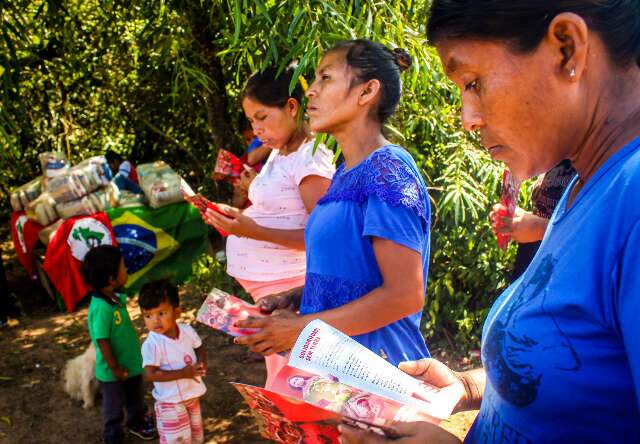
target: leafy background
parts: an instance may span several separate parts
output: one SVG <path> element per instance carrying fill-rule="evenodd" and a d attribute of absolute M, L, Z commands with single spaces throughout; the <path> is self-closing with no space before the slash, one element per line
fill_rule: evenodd
<path fill-rule="evenodd" d="M 429 186 L 432 203 L 432 255 L 426 299 L 424 332 L 430 342 L 441 342 L 460 352 L 478 346 L 481 323 L 491 302 L 504 286 L 514 248 L 506 256 L 498 250 L 487 221 L 488 210 L 497 199 L 502 166 L 493 163 L 478 147 L 477 140 L 463 132 L 458 118 L 459 94 L 443 74 L 436 52 L 425 42 L 427 0 L 338 0 L 329 2 L 313 0 L 142 0 L 134 1 L 96 0 L 12 0 L 0 3 L 1 30 L 0 35 L 0 197 L 4 203 L 0 217 L 5 222 L 10 212 L 8 192 L 39 174 L 37 154 L 44 151 L 65 151 L 73 163 L 111 148 L 137 163 L 163 159 L 176 168 L 194 185 L 215 199 L 224 199 L 229 190 L 220 188 L 209 178 L 218 148 L 242 152 L 237 124 L 239 112 L 238 95 L 248 75 L 269 65 L 283 68 L 296 61 L 297 73 L 309 80 L 324 51 L 341 39 L 367 38 L 410 51 L 414 66 L 403 74 L 404 93 L 400 109 L 386 129 L 391 138 L 412 152 Z M 204 258 L 195 265 L 197 283 L 227 287 L 233 285 L 216 259 Z"/>

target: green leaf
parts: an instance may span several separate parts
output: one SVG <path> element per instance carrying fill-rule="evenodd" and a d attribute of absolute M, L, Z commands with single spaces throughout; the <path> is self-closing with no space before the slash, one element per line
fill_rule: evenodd
<path fill-rule="evenodd" d="M 237 43 L 239 40 L 241 28 L 241 11 L 240 0 L 234 0 L 234 36 L 233 43 Z"/>

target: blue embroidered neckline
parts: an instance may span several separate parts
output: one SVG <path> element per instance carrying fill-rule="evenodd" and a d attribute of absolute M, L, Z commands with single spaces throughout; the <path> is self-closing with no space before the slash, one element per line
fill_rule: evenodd
<path fill-rule="evenodd" d="M 345 164 L 340 165 L 335 174 L 331 185 L 326 194 L 318 201 L 318 205 L 339 201 L 352 201 L 360 204 L 366 201 L 369 196 L 375 196 L 390 205 L 403 207 L 415 210 L 417 214 L 428 222 L 428 203 L 422 183 L 414 170 L 392 150 L 402 148 L 395 146 L 386 146 L 379 149 L 359 164 L 349 170 L 345 170 Z"/>

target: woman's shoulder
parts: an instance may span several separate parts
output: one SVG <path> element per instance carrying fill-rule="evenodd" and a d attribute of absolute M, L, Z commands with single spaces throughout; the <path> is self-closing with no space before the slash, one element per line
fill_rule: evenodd
<path fill-rule="evenodd" d="M 388 145 L 377 150 L 373 153 L 358 166 L 347 172 L 351 172 L 360 177 L 363 184 L 374 189 L 380 188 L 402 190 L 407 191 L 408 188 L 424 188 L 426 190 L 424 183 L 413 157 L 402 147 L 395 145 Z"/>
<path fill-rule="evenodd" d="M 406 149 L 398 145 L 387 145 L 375 151 L 367 160 L 374 170 L 382 171 L 397 170 L 405 172 L 413 176 L 418 180 L 422 181 L 420 174 L 414 159 Z"/>
<path fill-rule="evenodd" d="M 360 164 L 349 170 L 345 170 L 344 164 L 340 166 L 328 193 L 319 203 L 342 200 L 347 200 L 362 203 L 372 196 L 392 206 L 401 206 L 414 209 L 422 217 L 427 217 L 429 205 L 426 187 L 413 158 L 404 148 L 396 145 L 388 145 L 377 150 L 373 153 Z"/>
<path fill-rule="evenodd" d="M 326 145 L 313 139 L 302 144 L 295 153 L 291 153 L 296 157 L 304 159 L 310 159 L 316 157 L 325 157 L 329 156 L 331 158 L 333 157 L 333 153 L 326 146 Z"/>

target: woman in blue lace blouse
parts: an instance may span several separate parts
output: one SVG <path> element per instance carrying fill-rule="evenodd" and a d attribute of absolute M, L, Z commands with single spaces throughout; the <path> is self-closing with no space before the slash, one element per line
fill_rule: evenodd
<path fill-rule="evenodd" d="M 426 187 L 413 159 L 404 149 L 389 142 L 382 133 L 383 122 L 394 113 L 401 95 L 400 73 L 412 64 L 405 50 L 391 50 L 365 39 L 339 43 L 325 55 L 316 71 L 316 78 L 307 93 L 309 102 L 307 110 L 312 131 L 333 134 L 346 160 L 337 170 L 330 188 L 311 214 L 305 232 L 307 267 L 305 285 L 299 307 L 299 315 L 289 310 L 276 310 L 271 317 L 240 322 L 239 326 L 261 328 L 261 332 L 235 341 L 265 355 L 290 349 L 304 326 L 313 319 L 322 319 L 396 365 L 400 362 L 430 356 L 419 328 L 428 272 L 430 207 Z M 263 309 L 287 306 L 289 294 L 263 300 Z"/>

